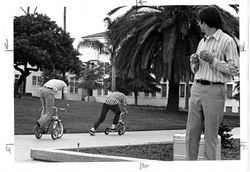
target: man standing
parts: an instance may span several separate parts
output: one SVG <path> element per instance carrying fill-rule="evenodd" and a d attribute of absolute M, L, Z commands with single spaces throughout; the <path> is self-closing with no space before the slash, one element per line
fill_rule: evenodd
<path fill-rule="evenodd" d="M 111 110 L 115 113 L 114 120 L 113 118 L 113 123 L 111 126 L 111 130 L 114 130 L 118 122 L 120 117 L 121 111 L 119 106 L 121 106 L 123 112 L 126 114 L 128 113 L 126 108 L 127 104 L 127 100 L 125 94 L 127 95 L 124 90 L 120 92 L 118 91 L 114 92 L 112 92 L 106 99 L 103 105 L 101 113 L 99 119 L 95 122 L 93 126 L 90 130 L 89 132 L 91 136 L 93 136 L 95 135 L 95 131 L 98 127 L 105 119 L 108 111 Z M 123 92 L 125 93 L 122 93 Z"/>
<path fill-rule="evenodd" d="M 218 131 L 220 125 L 223 117 L 224 108 L 226 91 L 225 83 L 231 81 L 233 76 L 238 75 L 239 57 L 237 50 L 237 47 L 233 39 L 228 35 L 222 31 L 222 20 L 219 12 L 214 6 L 208 6 L 201 11 L 199 15 L 199 24 L 202 32 L 205 33 L 205 37 L 199 42 L 196 53 L 190 56 L 191 69 L 194 74 L 194 79 L 195 81 L 191 89 L 191 97 L 189 103 L 189 108 L 186 132 L 186 160 L 197 160 L 200 140 L 200 136 L 204 126 L 204 138 L 205 142 L 204 147 L 205 151 L 204 156 L 206 160 L 216 160 L 216 150 Z"/>
<path fill-rule="evenodd" d="M 67 100 L 67 85 L 64 81 L 57 79 L 52 79 L 50 80 L 44 84 L 44 85 L 40 90 L 40 97 L 42 108 L 41 117 L 37 120 L 37 124 L 35 128 L 36 129 L 43 127 L 44 124 L 51 118 L 53 110 L 55 98 L 55 93 L 56 93 L 60 90 L 62 90 L 64 95 L 64 99 Z"/>

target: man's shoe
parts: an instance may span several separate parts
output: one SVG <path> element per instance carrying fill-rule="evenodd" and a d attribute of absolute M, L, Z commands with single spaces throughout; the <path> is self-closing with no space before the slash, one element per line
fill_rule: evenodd
<path fill-rule="evenodd" d="M 95 136 L 95 132 L 92 130 L 90 130 L 89 133 L 91 136 Z"/>
<path fill-rule="evenodd" d="M 47 128 L 43 127 L 40 128 L 40 129 L 42 133 L 42 134 L 46 134 L 47 132 Z"/>
<path fill-rule="evenodd" d="M 40 135 L 41 131 L 39 126 L 37 125 L 34 126 L 34 131 L 36 136 Z"/>
<path fill-rule="evenodd" d="M 40 128 L 38 125 L 35 125 L 34 128 L 34 130 L 38 131 Z"/>
<path fill-rule="evenodd" d="M 39 122 L 37 120 L 36 123 L 39 128 L 41 128 L 41 126 Z"/>

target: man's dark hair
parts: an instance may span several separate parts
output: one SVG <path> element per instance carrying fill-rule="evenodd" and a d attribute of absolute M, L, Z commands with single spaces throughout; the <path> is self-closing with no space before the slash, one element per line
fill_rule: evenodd
<path fill-rule="evenodd" d="M 209 7 L 205 7 L 199 14 L 199 16 L 201 23 L 206 23 L 209 27 L 213 28 L 213 27 L 217 29 L 222 29 L 222 21 L 220 13 L 216 8 L 212 6 L 207 6 Z"/>
<path fill-rule="evenodd" d="M 127 96 L 128 94 L 129 96 L 129 93 L 126 89 L 122 88 L 118 88 L 116 89 L 119 93 L 120 92 Z"/>

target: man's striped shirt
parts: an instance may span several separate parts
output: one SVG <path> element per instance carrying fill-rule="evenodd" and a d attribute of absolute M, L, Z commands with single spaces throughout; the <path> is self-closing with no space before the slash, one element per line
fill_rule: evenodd
<path fill-rule="evenodd" d="M 105 101 L 105 104 L 112 105 L 120 104 L 125 106 L 127 105 L 127 101 L 126 97 L 123 93 L 119 92 L 112 92 L 107 98 Z"/>
<path fill-rule="evenodd" d="M 58 92 L 56 91 L 63 90 L 65 94 L 66 92 L 67 94 L 67 86 L 65 82 L 61 80 L 57 79 L 52 79 L 50 80 L 43 85 L 46 87 L 48 87 L 53 89 L 53 91 Z"/>
<path fill-rule="evenodd" d="M 237 50 L 236 44 L 233 39 L 233 38 L 226 34 L 220 29 L 219 29 L 211 36 L 200 40 L 196 53 L 199 54 L 202 50 L 206 50 L 210 52 L 214 57 L 213 63 L 211 64 L 200 59 L 198 63 L 196 64 L 192 64 L 191 62 L 191 68 L 192 70 L 195 74 L 195 80 L 201 79 L 202 80 L 206 80 L 212 82 L 219 82 L 226 83 L 232 80 L 232 76 L 235 76 L 239 74 L 239 56 Z"/>

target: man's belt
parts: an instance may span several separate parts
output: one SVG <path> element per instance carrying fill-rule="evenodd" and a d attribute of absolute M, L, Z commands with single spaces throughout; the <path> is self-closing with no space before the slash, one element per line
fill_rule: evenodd
<path fill-rule="evenodd" d="M 45 86 L 42 86 L 47 89 L 53 90 L 53 88 Z"/>
<path fill-rule="evenodd" d="M 218 82 L 212 82 L 205 80 L 196 80 L 196 83 L 199 83 L 203 85 L 224 85 L 224 83 Z"/>

